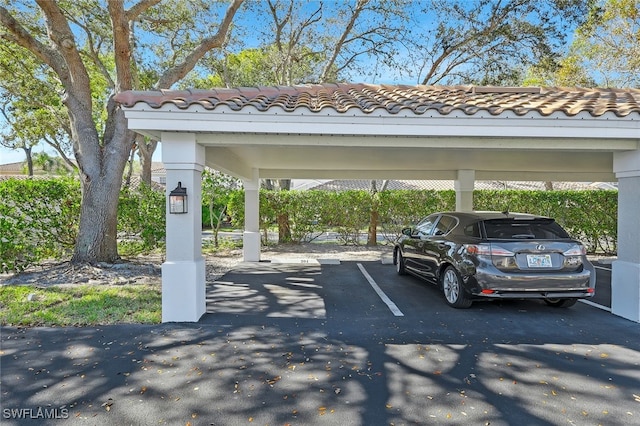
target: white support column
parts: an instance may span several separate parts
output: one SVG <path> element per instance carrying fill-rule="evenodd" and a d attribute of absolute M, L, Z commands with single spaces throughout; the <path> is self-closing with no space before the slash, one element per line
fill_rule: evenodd
<path fill-rule="evenodd" d="M 640 150 L 627 152 L 614 153 L 614 171 L 618 180 L 618 258 L 612 265 L 611 289 L 612 293 L 612 313 L 636 322 L 640 322 L 640 216 L 637 211 L 640 204 Z"/>
<path fill-rule="evenodd" d="M 260 262 L 260 249 L 261 245 L 259 223 L 259 177 L 257 169 L 253 169 L 253 178 L 249 180 L 243 180 L 245 195 L 245 227 L 243 235 L 243 251 L 244 261 L 249 262 Z"/>
<path fill-rule="evenodd" d="M 166 260 L 162 266 L 162 322 L 197 322 L 206 310 L 205 279 L 205 260 L 202 254 L 201 176 L 204 168 L 205 148 L 197 143 L 194 134 L 186 133 L 162 133 L 162 159 L 167 173 L 166 186 L 167 203 L 166 224 Z M 187 191 L 187 214 L 169 214 L 168 194 L 177 186 L 179 181 Z"/>
<path fill-rule="evenodd" d="M 456 211 L 465 212 L 473 211 L 473 195 L 475 180 L 475 170 L 458 170 L 458 176 L 454 183 L 454 187 L 456 192 Z"/>

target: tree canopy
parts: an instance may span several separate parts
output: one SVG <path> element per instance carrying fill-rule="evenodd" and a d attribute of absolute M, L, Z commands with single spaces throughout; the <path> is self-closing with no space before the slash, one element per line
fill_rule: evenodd
<path fill-rule="evenodd" d="M 607 87 L 640 87 L 640 0 L 605 0 L 592 9 L 586 22 L 578 30 L 572 47 L 576 57 L 580 58 L 583 69 L 589 69 L 596 81 Z"/>
<path fill-rule="evenodd" d="M 354 0 L 327 4 L 317 1 L 295 0 L 267 0 L 259 2 L 249 2 L 246 13 L 238 17 L 232 33 L 222 49 L 210 52 L 187 80 L 191 84 L 235 86 L 248 85 L 282 85 L 352 81 L 395 83 L 400 81 L 418 84 L 488 84 L 505 85 L 522 83 L 527 67 L 546 61 L 557 61 L 565 52 L 566 41 L 576 27 L 588 16 L 591 0 L 429 0 L 409 2 L 398 0 Z M 260 25 L 250 29 L 246 25 L 246 16 L 260 16 Z"/>
<path fill-rule="evenodd" d="M 169 0 L 160 5 L 161 0 L 143 0 L 133 3 L 122 0 L 60 0 L 12 1 L 2 0 L 0 8 L 0 52 L 14 51 L 18 57 L 25 56 L 37 66 L 27 68 L 21 89 L 26 93 L 29 86 L 29 72 L 40 67 L 43 73 L 52 76 L 60 91 L 46 91 L 47 97 L 55 93 L 67 116 L 69 133 L 82 184 L 82 197 L 78 238 L 72 260 L 77 262 L 117 260 L 117 200 L 127 159 L 136 137 L 128 130 L 125 116 L 112 99 L 114 94 L 124 90 L 152 88 L 169 88 L 187 74 L 206 53 L 221 46 L 225 40 L 235 14 L 242 4 L 242 0 L 234 0 L 227 3 L 212 3 L 205 1 Z M 9 87 L 4 79 L 2 87 Z"/>

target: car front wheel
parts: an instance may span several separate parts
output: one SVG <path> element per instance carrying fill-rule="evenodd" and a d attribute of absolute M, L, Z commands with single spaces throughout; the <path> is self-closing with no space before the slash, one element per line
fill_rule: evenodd
<path fill-rule="evenodd" d="M 462 281 L 460 275 L 454 267 L 448 266 L 442 275 L 441 282 L 443 292 L 447 303 L 454 308 L 467 308 L 471 306 L 472 302 L 466 295 L 462 286 Z"/>
<path fill-rule="evenodd" d="M 576 304 L 578 299 L 562 299 L 552 298 L 548 298 L 543 301 L 548 305 L 554 307 L 570 307 Z"/>

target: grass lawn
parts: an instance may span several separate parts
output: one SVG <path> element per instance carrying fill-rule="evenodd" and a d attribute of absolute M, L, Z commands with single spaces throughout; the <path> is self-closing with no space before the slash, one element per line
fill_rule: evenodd
<path fill-rule="evenodd" d="M 122 323 L 138 323 L 155 324 L 161 322 L 161 290 L 160 285 L 91 286 L 87 285 L 68 287 L 55 286 L 46 288 L 37 288 L 33 286 L 9 285 L 0 287 L 0 324 L 18 326 L 76 326 L 99 325 Z"/>

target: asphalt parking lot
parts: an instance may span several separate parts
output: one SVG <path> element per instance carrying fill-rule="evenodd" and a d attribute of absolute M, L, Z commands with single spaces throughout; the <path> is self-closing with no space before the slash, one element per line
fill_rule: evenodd
<path fill-rule="evenodd" d="M 2 328 L 2 424 L 62 424 L 66 420 L 15 419 L 16 409 L 63 408 L 66 418 L 85 424 L 299 425 L 322 424 L 377 425 L 441 424 L 526 425 L 629 425 L 640 420 L 640 326 L 583 302 L 567 309 L 550 308 L 540 301 L 503 301 L 475 304 L 468 310 L 449 309 L 438 289 L 409 276 L 397 276 L 392 265 L 369 261 L 350 261 L 337 264 L 243 263 L 207 288 L 208 311 L 198 324 L 126 325 L 89 328 Z"/>

